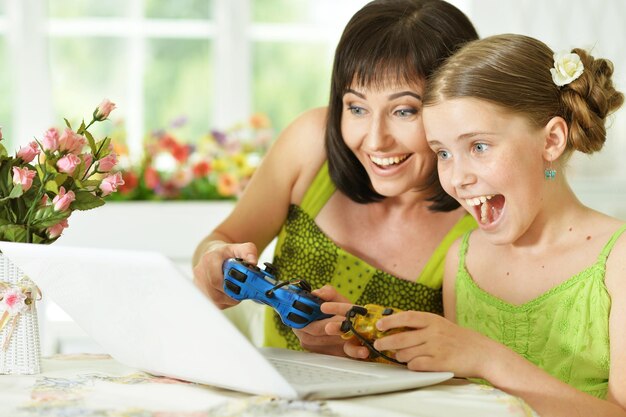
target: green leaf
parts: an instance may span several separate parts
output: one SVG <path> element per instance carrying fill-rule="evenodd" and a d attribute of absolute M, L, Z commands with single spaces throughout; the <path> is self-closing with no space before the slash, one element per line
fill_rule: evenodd
<path fill-rule="evenodd" d="M 38 234 L 34 233 L 32 233 L 31 236 L 31 242 L 36 244 L 47 243 L 49 239 L 40 237 Z"/>
<path fill-rule="evenodd" d="M 75 200 L 71 204 L 69 208 L 79 210 L 87 210 L 95 208 L 104 205 L 105 201 L 100 197 L 96 196 L 91 193 L 87 191 L 77 191 L 75 195 Z"/>
<path fill-rule="evenodd" d="M 65 123 L 68 128 L 71 129 L 72 129 L 70 122 L 69 123 L 68 119 L 64 118 Z"/>
<path fill-rule="evenodd" d="M 0 144 L 0 157 L 7 157 L 8 155 L 6 148 L 5 149 L 4 145 Z"/>
<path fill-rule="evenodd" d="M 51 180 L 47 182 L 46 181 L 45 189 L 55 194 L 58 194 L 59 190 L 59 187 L 56 181 L 52 180 Z"/>
<path fill-rule="evenodd" d="M 42 206 L 36 209 L 34 213 L 33 220 L 36 221 L 41 220 L 48 217 L 49 216 L 54 212 L 54 208 L 53 204 L 48 206 Z"/>
<path fill-rule="evenodd" d="M 60 187 L 66 180 L 68 178 L 68 174 L 62 173 L 60 173 L 55 176 L 54 180 L 57 185 L 58 186 Z"/>
<path fill-rule="evenodd" d="M 108 155 L 109 152 L 108 148 L 112 138 L 106 137 L 97 143 L 98 153 L 98 155 L 96 155 L 97 159 L 100 159 L 105 156 Z"/>
<path fill-rule="evenodd" d="M 9 199 L 14 199 L 20 197 L 24 194 L 21 184 L 15 184 L 13 188 L 8 196 L 0 199 L 0 202 L 5 201 Z"/>
<path fill-rule="evenodd" d="M 43 181 L 45 174 L 45 173 L 41 165 L 36 165 L 36 170 L 37 170 L 40 181 Z"/>
<path fill-rule="evenodd" d="M 3 240 L 14 242 L 18 242 L 27 243 L 27 234 L 26 227 L 22 225 L 8 224 L 10 225 L 6 225 L 0 226 L 0 233 L 2 234 Z"/>
<path fill-rule="evenodd" d="M 81 183 L 85 188 L 90 187 L 97 187 L 101 184 L 101 180 L 85 180 L 81 181 Z"/>
<path fill-rule="evenodd" d="M 85 138 L 86 137 L 91 150 L 91 153 L 95 155 L 97 151 L 95 140 L 93 136 L 90 132 L 86 130 L 84 133 Z"/>
<path fill-rule="evenodd" d="M 69 217 L 72 211 L 68 210 L 64 211 L 44 210 L 39 211 L 43 213 L 43 218 L 42 215 L 38 213 L 36 217 L 42 217 L 42 218 L 37 219 L 31 222 L 31 227 L 38 228 L 47 228 L 53 226 L 57 224 L 61 221 Z"/>
<path fill-rule="evenodd" d="M 50 160 L 46 160 L 45 164 L 47 172 L 55 174 L 58 173 L 57 169 L 55 165 L 55 161 Z"/>

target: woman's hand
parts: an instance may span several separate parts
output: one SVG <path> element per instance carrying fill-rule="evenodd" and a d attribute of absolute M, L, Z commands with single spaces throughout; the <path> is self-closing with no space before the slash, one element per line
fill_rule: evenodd
<path fill-rule="evenodd" d="M 406 327 L 412 329 L 403 332 L 383 337 L 374 342 L 374 347 L 379 350 L 390 350 L 395 351 L 395 358 L 402 362 L 406 362 L 409 369 L 417 371 L 451 371 L 458 377 L 484 377 L 484 366 L 494 360 L 491 353 L 496 342 L 477 332 L 458 326 L 445 318 L 432 313 L 411 311 L 407 311 L 388 316 L 381 319 L 376 324 L 378 329 L 382 331 L 400 327 Z"/>
<path fill-rule="evenodd" d="M 346 341 L 337 334 L 329 334 L 325 331 L 327 326 L 335 326 L 339 327 L 344 318 L 343 314 L 352 306 L 347 299 L 337 292 L 335 288 L 330 285 L 325 286 L 311 293 L 327 301 L 321 305 L 322 312 L 335 315 L 333 317 L 326 319 L 314 321 L 302 329 L 292 329 L 300 341 L 302 347 L 308 351 L 339 356 L 345 356 L 343 346 Z M 344 309 L 341 308 L 328 310 L 327 306 L 335 304 L 348 307 Z"/>
<path fill-rule="evenodd" d="M 224 261 L 229 258 L 240 258 L 253 264 L 257 263 L 258 259 L 256 246 L 252 243 L 232 244 L 221 242 L 213 242 L 209 248 L 201 256 L 199 260 L 193 269 L 195 285 L 217 305 L 221 310 L 235 305 L 240 302 L 233 299 L 226 294 L 223 289 L 223 271 L 222 266 Z"/>

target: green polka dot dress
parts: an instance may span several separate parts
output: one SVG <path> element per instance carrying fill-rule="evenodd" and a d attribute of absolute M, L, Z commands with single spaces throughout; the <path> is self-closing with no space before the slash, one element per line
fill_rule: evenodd
<path fill-rule="evenodd" d="M 579 390 L 600 398 L 607 397 L 610 366 L 609 316 L 611 307 L 611 299 L 605 284 L 606 261 L 617 239 L 626 229 L 626 224 L 613 235 L 602 251 L 594 264 L 536 298 L 521 305 L 510 304 L 482 290 L 475 282 L 466 267 L 465 260 L 469 245 L 469 233 L 463 238 L 459 254 L 459 265 L 456 282 L 456 311 L 458 324 L 481 333 L 507 346 L 548 373 Z"/>
<path fill-rule="evenodd" d="M 326 203 L 336 189 L 329 176 L 327 163 L 325 163 L 304 196 L 301 206 L 291 204 L 286 221 L 278 237 L 273 263 L 277 269 L 278 279 L 286 279 L 305 278 L 315 290 L 329 283 L 353 303 L 361 305 L 368 304 L 377 304 L 407 310 L 427 311 L 442 314 L 443 310 L 441 290 L 445 255 L 450 245 L 459 237 L 476 226 L 474 219 L 468 215 L 463 217 L 449 232 L 436 250 L 416 282 L 404 280 L 377 269 L 339 247 L 320 230 L 314 220 L 317 214 Z M 291 329 L 283 324 L 272 308 L 266 308 L 264 346 L 288 348 L 296 350 L 301 349 L 299 341 Z"/>

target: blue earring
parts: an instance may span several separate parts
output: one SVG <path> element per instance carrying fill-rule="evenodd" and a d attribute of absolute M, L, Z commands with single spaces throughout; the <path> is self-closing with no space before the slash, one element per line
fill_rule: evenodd
<path fill-rule="evenodd" d="M 556 170 L 552 168 L 552 160 L 551 162 L 550 160 L 549 167 L 544 170 L 544 178 L 547 180 L 554 180 L 556 176 Z"/>

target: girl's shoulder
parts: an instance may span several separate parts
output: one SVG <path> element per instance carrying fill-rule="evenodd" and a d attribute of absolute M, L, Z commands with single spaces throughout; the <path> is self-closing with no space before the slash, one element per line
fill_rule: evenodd
<path fill-rule="evenodd" d="M 626 223 L 616 219 L 613 223 L 615 227 L 615 231 L 611 236 L 611 238 L 607 244 L 608 257 L 606 263 L 606 268 L 605 283 L 612 296 L 618 293 L 626 299 Z"/>

